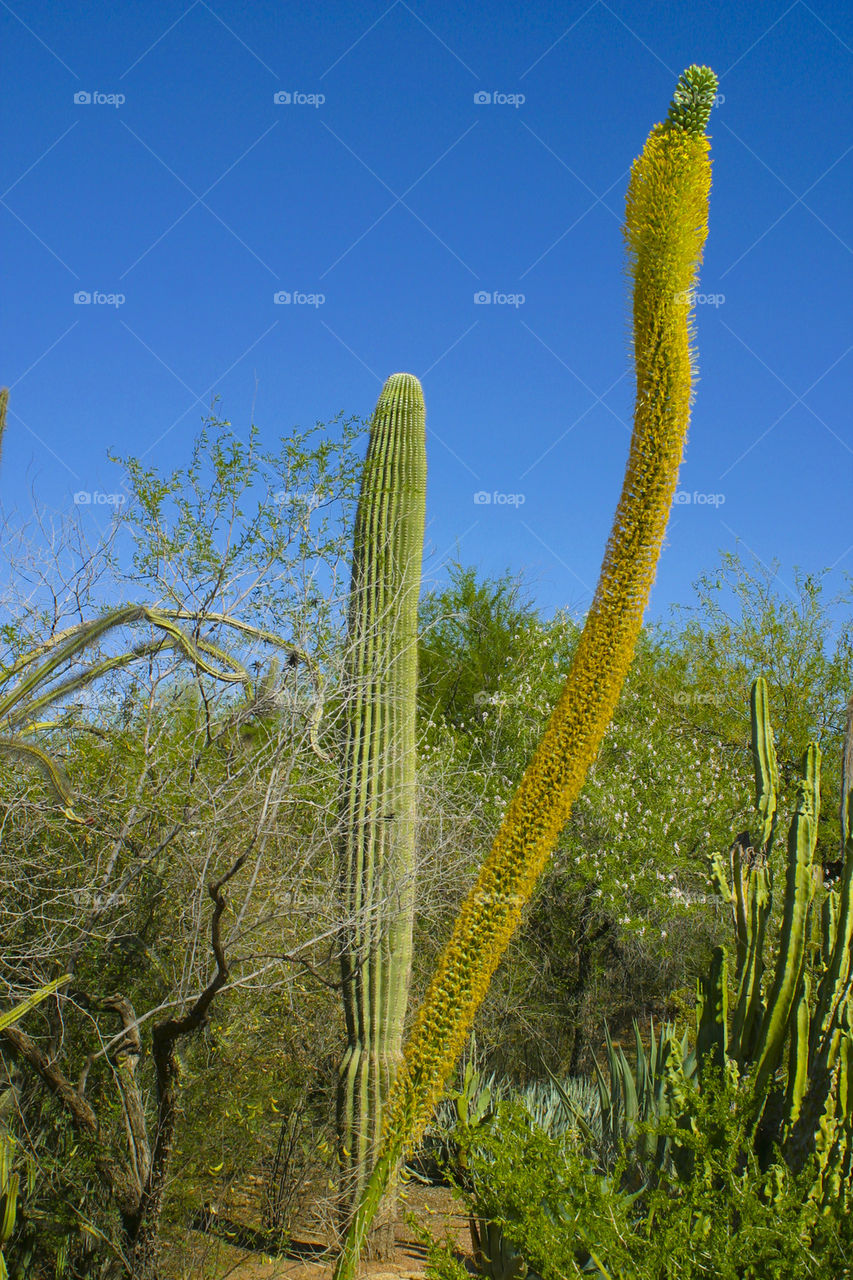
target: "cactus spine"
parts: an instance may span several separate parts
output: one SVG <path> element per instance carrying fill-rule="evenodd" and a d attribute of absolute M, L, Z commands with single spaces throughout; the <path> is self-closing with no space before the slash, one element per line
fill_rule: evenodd
<path fill-rule="evenodd" d="M 626 474 L 595 596 L 567 681 L 538 749 L 511 802 L 491 850 L 461 911 L 409 1036 L 403 1061 L 386 1108 L 383 1137 L 374 1170 L 349 1230 L 334 1280 L 351 1280 L 369 1226 L 403 1152 L 422 1129 L 461 1050 L 475 1014 L 596 755 L 629 668 L 656 568 L 683 451 L 692 390 L 690 300 L 706 236 L 710 181 L 709 142 L 704 132 L 717 82 L 708 68 L 691 67 L 681 76 L 667 122 L 655 126 L 632 170 L 627 197 L 625 235 L 634 287 L 633 312 L 637 390 L 634 426 Z"/>
<path fill-rule="evenodd" d="M 343 1174 L 343 1207 L 346 1218 L 362 1194 L 379 1140 L 384 1103 L 399 1064 L 411 961 L 415 840 L 415 740 L 417 680 L 417 620 L 425 515 L 426 469 L 424 401 L 419 381 L 409 374 L 394 374 L 386 382 L 374 413 L 355 524 L 346 684 L 345 738 L 341 806 L 343 874 L 348 923 L 342 965 L 347 1047 L 339 1072 L 339 1129 Z M 372 1238 L 373 1252 L 382 1253 L 393 1246 L 393 1224 L 386 1221 Z M 386 1197 L 384 1218 L 390 1218 L 394 1196 Z"/>

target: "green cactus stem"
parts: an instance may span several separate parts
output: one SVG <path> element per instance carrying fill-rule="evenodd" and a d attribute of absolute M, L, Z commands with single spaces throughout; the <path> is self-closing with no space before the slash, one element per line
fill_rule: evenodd
<path fill-rule="evenodd" d="M 773 984 L 767 1002 L 767 1011 L 762 1024 L 760 1045 L 758 1050 L 754 1085 L 756 1105 L 761 1105 L 770 1080 L 778 1065 L 802 980 L 804 954 L 807 934 L 807 920 L 813 892 L 812 860 L 816 841 L 819 808 L 820 749 L 812 742 L 803 758 L 797 810 L 789 832 L 786 889 L 780 944 Z"/>
<path fill-rule="evenodd" d="M 426 480 L 425 411 L 420 382 L 409 374 L 393 374 L 386 382 L 374 412 L 356 519 L 350 601 L 341 811 L 344 891 L 348 923 L 341 968 L 348 1044 L 340 1067 L 338 1111 L 342 1174 L 342 1213 L 345 1226 L 371 1171 L 382 1124 L 384 1104 L 400 1061 L 411 962 L 415 841 L 415 734 L 417 682 L 417 617 L 424 532 Z M 387 1195 L 369 1246 L 376 1257 L 393 1249 L 393 1193 Z"/>
<path fill-rule="evenodd" d="M 722 947 L 715 947 L 708 975 L 699 979 L 697 1004 L 698 1024 L 696 1051 L 700 1066 L 711 1063 L 722 1069 L 726 1061 L 728 1044 L 727 1031 L 727 964 L 726 953 Z"/>

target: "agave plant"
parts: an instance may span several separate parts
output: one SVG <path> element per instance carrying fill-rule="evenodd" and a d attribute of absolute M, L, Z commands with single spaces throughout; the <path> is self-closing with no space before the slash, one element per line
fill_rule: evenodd
<path fill-rule="evenodd" d="M 680 77 L 666 121 L 654 127 L 632 170 L 626 201 L 625 238 L 633 283 L 634 347 L 637 389 L 633 432 L 624 481 L 596 592 L 567 679 L 540 743 L 510 803 L 496 838 L 462 907 L 421 1006 L 415 1016 L 387 1104 L 375 1164 L 349 1228 L 334 1279 L 351 1280 L 372 1223 L 403 1156 L 420 1135 L 463 1048 L 477 1010 L 574 805 L 612 717 L 634 653 L 662 545 L 683 452 L 692 396 L 691 297 L 706 238 L 710 180 L 709 141 L 705 132 L 717 82 L 709 68 L 693 66 Z"/>

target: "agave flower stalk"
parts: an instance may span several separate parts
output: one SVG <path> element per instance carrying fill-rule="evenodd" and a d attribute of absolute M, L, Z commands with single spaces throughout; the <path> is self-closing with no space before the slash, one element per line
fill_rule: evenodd
<path fill-rule="evenodd" d="M 369 1224 L 402 1155 L 422 1129 L 462 1049 L 475 1014 L 598 751 L 630 665 L 655 572 L 682 457 L 692 393 L 691 315 L 693 291 L 706 237 L 710 175 L 709 142 L 705 133 L 717 81 L 710 69 L 693 66 L 682 74 L 666 121 L 654 127 L 630 175 L 624 232 L 633 287 L 633 329 L 637 387 L 634 425 L 626 473 L 594 599 L 562 693 L 535 754 L 509 806 L 492 847 L 462 908 L 406 1042 L 403 1061 L 385 1110 L 383 1139 L 373 1172 L 338 1261 L 334 1280 L 351 1280 Z"/>

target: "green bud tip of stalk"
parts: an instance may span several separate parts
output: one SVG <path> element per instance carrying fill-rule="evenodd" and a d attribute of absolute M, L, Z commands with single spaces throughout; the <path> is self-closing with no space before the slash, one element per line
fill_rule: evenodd
<path fill-rule="evenodd" d="M 685 70 L 679 78 L 664 128 L 679 129 L 693 136 L 697 136 L 705 132 L 713 105 L 718 83 L 716 75 L 710 68 L 694 64 Z"/>

